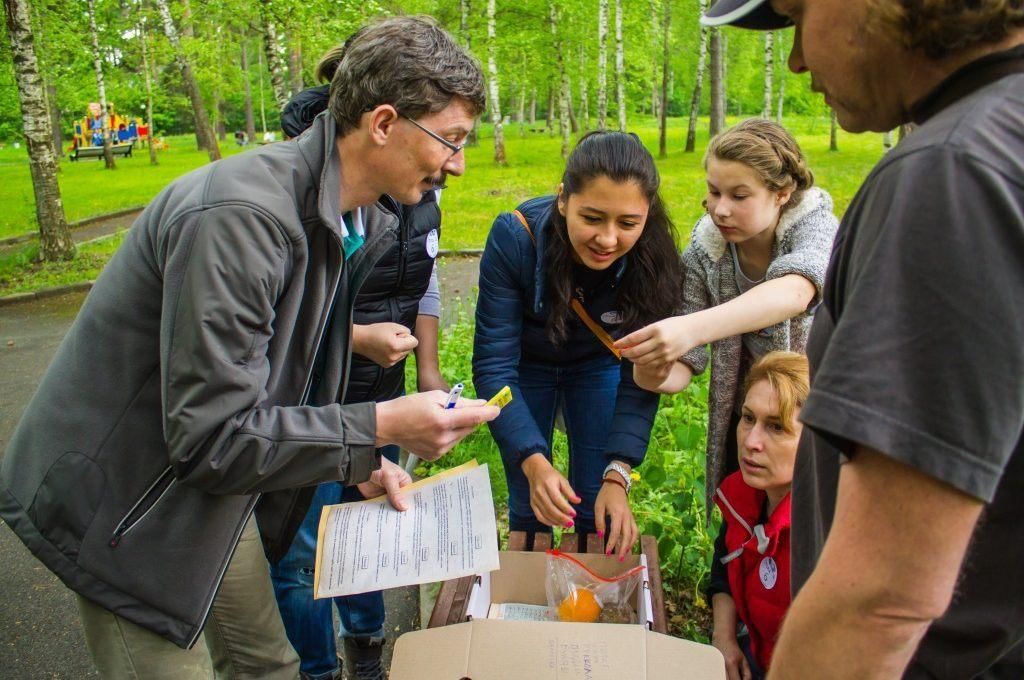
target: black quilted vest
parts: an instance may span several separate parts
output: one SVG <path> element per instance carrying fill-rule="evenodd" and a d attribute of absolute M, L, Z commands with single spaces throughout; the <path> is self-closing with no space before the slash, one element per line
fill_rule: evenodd
<path fill-rule="evenodd" d="M 355 324 L 368 324 L 386 322 L 399 323 L 414 331 L 420 300 L 427 289 L 435 258 L 428 253 L 428 237 L 431 231 L 437 232 L 430 240 L 437 244 L 440 236 L 440 211 L 434 191 L 425 192 L 422 202 L 414 206 L 401 205 L 385 196 L 380 201 L 399 217 L 399 238 L 391 250 L 383 255 L 357 294 L 353 318 Z M 400 395 L 404 387 L 405 360 L 386 370 L 364 356 L 353 353 L 345 399 L 346 403 L 387 400 Z"/>

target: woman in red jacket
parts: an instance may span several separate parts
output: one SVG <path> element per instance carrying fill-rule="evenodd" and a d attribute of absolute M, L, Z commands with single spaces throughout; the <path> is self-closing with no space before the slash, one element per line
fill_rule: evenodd
<path fill-rule="evenodd" d="M 752 366 L 746 378 L 737 436 L 740 470 L 725 478 L 714 498 L 724 517 L 716 543 L 709 592 L 713 606 L 714 624 L 712 642 L 725 656 L 729 680 L 757 680 L 766 674 L 780 626 L 791 599 L 789 574 L 790 494 L 796 452 L 802 426 L 796 419 L 809 391 L 807 357 L 796 353 L 779 351 L 767 353 Z"/>

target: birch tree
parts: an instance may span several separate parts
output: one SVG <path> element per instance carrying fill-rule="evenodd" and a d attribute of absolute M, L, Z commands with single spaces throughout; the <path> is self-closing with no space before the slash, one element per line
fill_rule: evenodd
<path fill-rule="evenodd" d="M 247 40 L 243 38 L 241 41 L 241 66 L 243 79 L 244 97 L 243 101 L 245 120 L 245 128 L 247 139 L 250 144 L 254 143 L 256 134 L 255 128 L 254 113 L 250 79 L 251 77 L 247 46 Z"/>
<path fill-rule="evenodd" d="M 785 41 L 785 33 L 781 31 L 777 31 L 774 43 L 776 47 L 775 52 L 781 56 L 783 63 L 778 73 L 778 86 L 777 105 L 775 122 L 781 125 L 783 121 L 783 113 L 785 97 L 785 89 L 787 77 L 787 70 L 785 62 L 785 56 L 787 52 Z"/>
<path fill-rule="evenodd" d="M 589 97 L 589 90 L 587 74 L 586 53 L 583 45 L 580 45 L 579 54 L 580 90 L 580 111 L 579 115 L 581 129 L 585 131 L 589 129 L 590 120 Z"/>
<path fill-rule="evenodd" d="M 837 115 L 835 109 L 830 109 L 830 151 L 838 151 L 838 130 Z"/>
<path fill-rule="evenodd" d="M 694 152 L 697 121 L 698 119 L 706 64 L 708 41 L 708 28 L 701 25 L 700 32 L 697 64 L 693 91 L 690 104 L 688 127 L 685 148 L 685 152 Z M 699 12 L 702 17 L 707 7 L 707 0 L 699 0 Z"/>
<path fill-rule="evenodd" d="M 659 157 L 664 159 L 667 155 L 667 116 L 668 86 L 670 75 L 670 0 L 662 0 L 662 75 L 659 122 Z"/>
<path fill-rule="evenodd" d="M 282 110 L 289 100 L 285 79 L 285 68 L 282 56 L 282 48 L 273 18 L 273 11 L 269 0 L 259 0 L 259 16 L 264 39 L 264 49 L 271 82 L 271 87 L 278 109 Z M 165 2 L 167 0 L 157 0 Z"/>
<path fill-rule="evenodd" d="M 99 97 L 102 141 L 104 162 L 107 169 L 116 169 L 116 165 L 111 148 L 110 127 L 110 120 L 106 96 L 104 74 L 102 64 L 102 57 L 99 46 L 98 31 L 95 15 L 95 0 L 87 0 L 87 12 L 89 23 L 92 51 L 92 56 Z"/>
<path fill-rule="evenodd" d="M 624 69 L 623 26 L 623 15 L 622 0 L 615 0 L 616 57 L 616 79 L 617 91 L 618 125 L 619 131 L 626 132 L 626 127 L 625 74 Z"/>
<path fill-rule="evenodd" d="M 660 34 L 660 24 L 657 0 L 649 0 L 649 10 L 650 14 L 652 43 L 656 46 L 652 51 L 651 66 L 651 114 L 655 117 L 659 117 L 659 93 L 660 87 L 658 75 L 659 71 L 660 60 L 657 48 L 656 49 L 657 42 L 654 37 Z M 706 0 L 699 0 L 703 2 Z"/>
<path fill-rule="evenodd" d="M 773 31 L 765 31 L 764 36 L 764 97 L 761 117 L 767 119 L 771 118 L 773 106 L 772 94 L 773 90 L 774 64 L 773 37 Z"/>
<path fill-rule="evenodd" d="M 139 8 L 139 19 L 137 23 L 137 30 L 140 43 L 146 92 L 146 105 L 147 127 L 149 131 L 148 144 L 149 159 L 151 165 L 159 165 L 155 145 L 153 144 L 154 134 L 152 81 L 147 40 L 147 31 L 145 17 L 141 16 L 141 2 Z"/>
<path fill-rule="evenodd" d="M 466 50 L 471 52 L 471 35 L 469 25 L 470 4 L 469 0 L 460 0 L 459 4 L 460 8 L 460 30 L 459 35 Z M 479 117 L 474 118 L 473 126 L 467 139 L 466 144 L 470 146 L 477 146 L 479 139 Z"/>
<path fill-rule="evenodd" d="M 504 166 L 506 159 L 500 105 L 500 93 L 496 55 L 497 48 L 496 39 L 495 0 L 488 0 L 487 19 L 487 32 L 488 38 L 487 51 L 491 116 L 494 132 L 494 162 Z"/>
<path fill-rule="evenodd" d="M 213 133 L 202 97 L 190 62 L 181 45 L 177 31 L 171 15 L 167 0 L 154 0 L 162 19 L 164 31 L 171 45 L 175 60 L 180 71 L 185 88 L 192 105 L 195 128 L 203 146 L 207 151 L 211 162 L 221 158 L 219 147 Z"/>
<path fill-rule="evenodd" d="M 29 162 L 36 208 L 36 218 L 40 235 L 39 258 L 45 261 L 69 259 L 73 256 L 74 248 L 64 211 L 57 176 L 57 160 L 53 145 L 53 135 L 37 61 L 29 8 L 27 0 L 3 0 L 7 28 L 10 39 L 14 71 Z"/>
<path fill-rule="evenodd" d="M 607 106 L 607 51 L 609 0 L 599 0 L 598 25 L 598 85 L 597 102 L 598 108 L 597 129 L 606 130 Z"/>
<path fill-rule="evenodd" d="M 559 96 L 559 126 L 562 140 L 561 151 L 564 160 L 569 156 L 570 141 L 569 96 L 570 96 L 568 78 L 565 67 L 562 42 L 558 30 L 559 16 L 554 0 L 548 0 L 549 12 L 549 23 L 555 49 L 557 68 L 560 81 Z"/>
<path fill-rule="evenodd" d="M 709 132 L 712 137 L 725 129 L 725 97 L 723 48 L 720 29 L 712 27 L 709 31 L 709 49 L 711 60 L 711 69 L 710 78 L 711 92 L 710 123 Z"/>

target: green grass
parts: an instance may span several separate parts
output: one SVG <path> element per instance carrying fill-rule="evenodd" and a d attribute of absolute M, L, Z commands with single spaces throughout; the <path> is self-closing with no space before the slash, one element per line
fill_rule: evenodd
<path fill-rule="evenodd" d="M 31 292 L 46 288 L 68 285 L 96 279 L 107 262 L 121 244 L 126 232 L 122 232 L 78 246 L 74 260 L 68 261 L 39 263 L 38 258 L 38 245 L 31 244 L 5 255 L 0 255 L 0 295 Z"/>
<path fill-rule="evenodd" d="M 517 123 L 505 127 L 508 165 L 500 167 L 493 164 L 493 139 L 490 126 L 483 126 L 480 144 L 466 149 L 468 171 L 463 177 L 451 179 L 442 199 L 444 222 L 442 246 L 449 249 L 482 248 L 495 215 L 512 209 L 524 199 L 555 191 L 563 170 L 559 138 L 543 133 L 520 134 Z M 71 221 L 146 203 L 173 179 L 207 162 L 205 153 L 196 151 L 192 136 L 171 137 L 169 150 L 160 153 L 160 166 L 150 166 L 145 148 L 131 159 L 118 159 L 117 171 L 106 171 L 100 161 L 62 162 L 61 182 L 65 211 Z M 853 136 L 840 131 L 838 152 L 829 152 L 829 124 L 826 118 L 788 118 L 787 123 L 802 145 L 819 184 L 833 195 L 839 215 L 845 210 L 862 180 L 883 152 L 880 134 Z M 662 192 L 684 241 L 701 213 L 705 188 L 701 160 L 707 141 L 707 122 L 700 121 L 696 153 L 683 153 L 686 120 L 672 119 L 669 126 L 667 158 L 658 161 L 662 179 Z M 34 204 L 25 150 L 0 149 L 0 202 L 5 208 L 0 217 L 0 238 L 34 231 Z M 14 258 L 25 265 L 20 270 L 8 262 L 0 266 L 0 295 L 52 285 L 54 266 L 29 267 L 34 251 L 23 251 Z M 654 120 L 635 120 L 635 130 L 650 149 L 657 149 L 658 131 Z M 93 258 L 89 267 L 68 264 L 68 278 L 94 271 L 100 260 Z M 240 152 L 230 142 L 221 149 L 226 155 Z"/>
<path fill-rule="evenodd" d="M 196 150 L 194 136 L 167 137 L 169 149 L 158 152 L 159 165 L 150 166 L 148 148 L 136 148 L 131 158 L 116 158 L 117 170 L 107 171 L 101 159 L 87 159 L 72 163 L 67 157 L 60 163 L 60 186 L 66 217 L 70 222 L 131 207 L 145 205 L 172 180 L 208 162 L 208 154 Z M 35 203 L 26 151 L 9 145 L 0 149 L 0 205 L 5 206 L 0 216 L 0 238 L 36 232 Z M 221 150 L 224 156 L 240 151 L 232 142 L 222 143 Z"/>

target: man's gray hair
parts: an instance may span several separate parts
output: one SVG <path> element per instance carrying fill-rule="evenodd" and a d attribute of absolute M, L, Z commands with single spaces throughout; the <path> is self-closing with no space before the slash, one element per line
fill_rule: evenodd
<path fill-rule="evenodd" d="M 390 104 L 401 114 L 413 119 L 442 110 L 456 97 L 465 101 L 474 115 L 479 115 L 485 108 L 484 82 L 482 72 L 476 60 L 456 44 L 452 36 L 427 17 L 404 16 L 388 18 L 362 28 L 345 43 L 344 54 L 331 80 L 328 107 L 336 122 L 338 134 L 343 135 L 358 127 L 362 114 L 382 104 Z"/>

